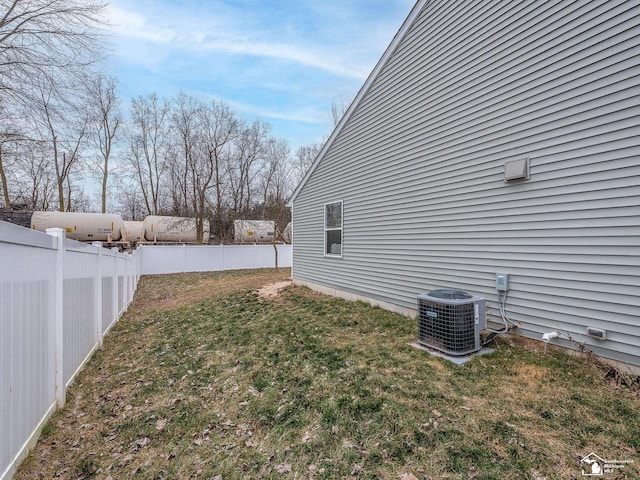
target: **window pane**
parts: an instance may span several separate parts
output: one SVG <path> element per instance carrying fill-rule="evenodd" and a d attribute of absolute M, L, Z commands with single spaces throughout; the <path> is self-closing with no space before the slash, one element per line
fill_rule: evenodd
<path fill-rule="evenodd" d="M 341 255 L 342 237 L 342 231 L 340 230 L 325 231 L 326 239 L 326 254 L 333 255 Z"/>
<path fill-rule="evenodd" d="M 326 228 L 342 228 L 342 205 L 339 201 L 325 206 L 326 218 Z"/>

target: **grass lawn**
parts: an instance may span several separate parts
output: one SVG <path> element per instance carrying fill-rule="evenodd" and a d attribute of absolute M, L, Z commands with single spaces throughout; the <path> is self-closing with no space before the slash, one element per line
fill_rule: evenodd
<path fill-rule="evenodd" d="M 103 350 L 97 352 L 68 391 L 67 405 L 52 418 L 33 452 L 20 468 L 16 479 L 88 478 L 107 479 L 361 479 L 579 479 L 581 475 L 580 459 L 593 451 L 602 458 L 636 462 L 602 478 L 640 478 L 640 401 L 637 389 L 614 384 L 589 362 L 533 341 L 501 340 L 495 352 L 459 367 L 409 346 L 417 334 L 416 321 L 359 302 L 351 303 L 315 293 L 305 288 L 287 287 L 276 297 L 262 298 L 255 291 L 265 285 L 286 280 L 290 272 L 252 271 L 143 277 L 130 310 L 106 337 Z"/>

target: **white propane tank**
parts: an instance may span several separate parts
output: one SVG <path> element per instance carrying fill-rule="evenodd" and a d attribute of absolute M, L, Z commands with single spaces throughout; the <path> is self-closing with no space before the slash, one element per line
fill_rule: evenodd
<path fill-rule="evenodd" d="M 269 243 L 273 242 L 275 227 L 275 221 L 251 220 L 234 220 L 234 243 Z"/>
<path fill-rule="evenodd" d="M 124 221 L 124 230 L 125 232 L 123 240 L 132 243 L 137 243 L 144 239 L 144 228 L 143 221 Z"/>
<path fill-rule="evenodd" d="M 196 219 L 187 217 L 161 216 L 151 215 L 146 217 L 143 223 L 144 231 L 144 238 L 150 242 L 159 242 L 196 243 L 197 236 L 196 231 Z M 210 233 L 209 224 L 205 219 L 203 227 L 203 244 L 209 244 Z"/>
<path fill-rule="evenodd" d="M 287 244 L 291 244 L 292 242 L 292 224 L 293 223 L 289 222 L 284 229 L 282 233 L 282 237 L 283 241 Z"/>
<path fill-rule="evenodd" d="M 49 212 L 39 211 L 34 211 L 31 220 L 31 228 L 45 233 L 47 228 L 63 228 L 66 232 L 66 237 L 72 239 L 80 241 L 100 241 L 107 242 L 120 240 L 124 227 L 124 223 L 120 215 L 116 214 L 69 212 L 61 212 L 53 211 Z"/>

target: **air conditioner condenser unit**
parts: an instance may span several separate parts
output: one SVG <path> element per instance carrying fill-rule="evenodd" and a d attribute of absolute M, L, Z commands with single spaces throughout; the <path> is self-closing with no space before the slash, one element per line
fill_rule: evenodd
<path fill-rule="evenodd" d="M 480 350 L 482 346 L 480 340 L 480 331 L 486 328 L 486 299 L 477 297 L 461 290 L 449 289 L 432 290 L 426 294 L 421 294 L 417 296 L 418 318 L 418 340 L 420 344 L 440 351 L 453 356 L 463 356 Z"/>

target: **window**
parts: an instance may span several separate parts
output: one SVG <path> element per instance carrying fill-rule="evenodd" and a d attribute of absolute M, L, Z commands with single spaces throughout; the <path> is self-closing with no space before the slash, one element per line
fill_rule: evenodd
<path fill-rule="evenodd" d="M 324 204 L 324 218 L 325 256 L 342 256 L 342 225 L 343 201 Z"/>

